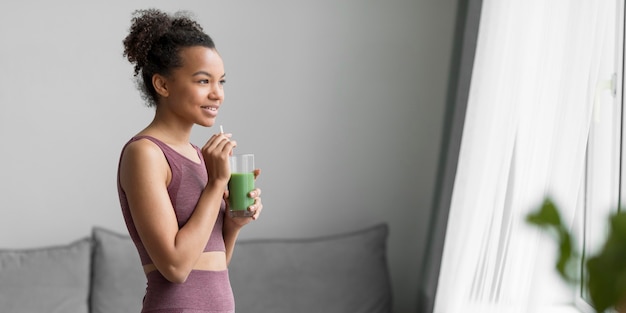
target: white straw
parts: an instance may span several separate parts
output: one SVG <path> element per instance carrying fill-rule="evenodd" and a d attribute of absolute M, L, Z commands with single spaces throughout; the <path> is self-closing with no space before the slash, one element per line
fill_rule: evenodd
<path fill-rule="evenodd" d="M 222 125 L 220 125 L 220 133 L 223 134 L 224 133 Z"/>

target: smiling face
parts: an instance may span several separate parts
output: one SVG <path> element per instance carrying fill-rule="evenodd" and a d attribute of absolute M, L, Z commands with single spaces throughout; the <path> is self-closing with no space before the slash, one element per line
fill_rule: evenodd
<path fill-rule="evenodd" d="M 214 125 L 218 110 L 224 99 L 224 91 L 223 87 L 225 76 L 223 61 L 216 50 L 200 46 L 182 48 L 179 53 L 182 61 L 182 66 L 172 70 L 171 74 L 166 77 L 155 75 L 153 82 L 160 96 L 158 108 L 183 123 L 191 123 L 209 127 Z"/>

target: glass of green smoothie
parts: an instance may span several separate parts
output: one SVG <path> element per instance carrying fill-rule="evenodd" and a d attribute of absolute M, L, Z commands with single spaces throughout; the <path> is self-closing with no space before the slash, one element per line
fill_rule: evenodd
<path fill-rule="evenodd" d="M 254 154 L 235 154 L 229 157 L 229 161 L 231 173 L 230 179 L 228 183 L 229 197 L 228 196 L 230 216 L 235 217 L 248 217 L 253 215 L 253 212 L 249 211 L 248 207 L 254 203 L 254 199 L 249 196 L 249 194 L 254 188 Z"/>

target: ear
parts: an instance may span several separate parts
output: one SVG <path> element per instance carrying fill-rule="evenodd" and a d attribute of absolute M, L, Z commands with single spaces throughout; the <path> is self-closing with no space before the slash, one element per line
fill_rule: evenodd
<path fill-rule="evenodd" d="M 163 76 L 159 74 L 154 74 L 152 77 L 152 83 L 156 91 L 160 96 L 164 97 L 168 97 L 169 95 L 167 81 L 166 77 Z"/>

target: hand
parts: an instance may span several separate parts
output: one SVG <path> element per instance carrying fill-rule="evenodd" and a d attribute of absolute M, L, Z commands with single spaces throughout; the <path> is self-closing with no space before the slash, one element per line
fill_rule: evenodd
<path fill-rule="evenodd" d="M 261 189 L 257 188 L 254 189 L 254 190 L 249 193 L 249 197 L 253 198 L 255 200 L 254 201 L 253 205 L 248 208 L 251 212 L 254 212 L 252 219 L 254 220 L 258 219 L 259 216 L 263 208 L 262 202 L 260 197 L 261 193 Z M 260 175 L 261 171 L 260 169 L 256 169 L 253 171 L 255 182 L 257 178 Z"/>
<path fill-rule="evenodd" d="M 233 134 L 227 134 L 219 133 L 213 135 L 201 149 L 209 179 L 215 181 L 219 181 L 227 183 L 230 178 L 230 171 L 228 158 L 232 153 L 237 144 L 236 141 L 230 139 Z"/>

